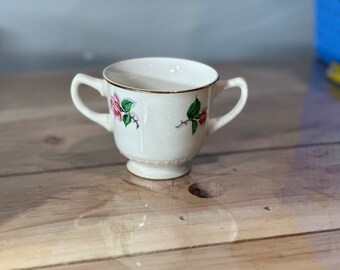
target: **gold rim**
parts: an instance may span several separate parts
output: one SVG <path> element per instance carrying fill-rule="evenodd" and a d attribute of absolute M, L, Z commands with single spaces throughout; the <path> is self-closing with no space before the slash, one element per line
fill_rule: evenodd
<path fill-rule="evenodd" d="M 212 82 L 206 85 L 199 87 L 191 89 L 182 90 L 170 91 L 152 90 L 145 89 L 132 87 L 127 86 L 118 84 L 108 80 L 109 79 L 104 78 L 108 83 L 114 86 L 127 90 L 135 92 L 141 92 L 159 94 L 172 94 L 183 93 L 201 90 L 207 88 L 209 88 L 216 83 L 219 79 L 219 75 L 217 75 L 217 78 Z"/>

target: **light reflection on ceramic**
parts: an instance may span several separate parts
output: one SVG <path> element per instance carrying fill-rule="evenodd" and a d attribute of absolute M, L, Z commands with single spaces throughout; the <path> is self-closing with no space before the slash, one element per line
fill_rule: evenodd
<path fill-rule="evenodd" d="M 115 141 L 120 152 L 129 159 L 127 166 L 128 170 L 134 174 L 148 179 L 172 179 L 187 174 L 190 169 L 188 163 L 198 152 L 203 144 L 205 137 L 211 134 L 229 122 L 241 112 L 247 100 L 247 85 L 243 78 L 237 78 L 215 84 L 218 80 L 218 73 L 212 68 L 206 65 L 189 60 L 170 58 L 143 58 L 124 61 L 113 64 L 104 69 L 103 75 L 104 79 L 99 79 L 83 74 L 77 74 L 72 82 L 71 89 L 72 100 L 80 112 L 90 119 L 101 125 L 109 131 L 113 132 Z M 209 119 L 213 96 L 220 92 L 218 88 L 225 89 L 238 86 L 241 90 L 240 99 L 234 108 L 228 113 L 220 118 Z M 83 103 L 78 94 L 78 88 L 80 84 L 88 84 L 108 99 L 109 114 L 100 114 L 92 111 Z"/>

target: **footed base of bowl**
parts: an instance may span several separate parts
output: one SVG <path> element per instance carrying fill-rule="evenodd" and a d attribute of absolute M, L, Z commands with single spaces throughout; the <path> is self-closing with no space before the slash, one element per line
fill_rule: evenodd
<path fill-rule="evenodd" d="M 132 173 L 140 177 L 150 179 L 157 180 L 161 180 L 172 179 L 180 177 L 190 172 L 190 166 L 187 164 L 183 164 L 176 166 L 154 165 L 144 163 L 132 160 L 127 161 L 127 169 Z"/>

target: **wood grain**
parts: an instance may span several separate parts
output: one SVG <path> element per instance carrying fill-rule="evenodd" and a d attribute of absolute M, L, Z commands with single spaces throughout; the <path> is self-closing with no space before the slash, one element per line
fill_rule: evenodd
<path fill-rule="evenodd" d="M 317 231 L 331 230 L 339 228 L 340 220 L 340 191 L 338 177 L 340 170 L 340 145 L 331 145 L 282 150 L 261 151 L 229 155 L 204 155 L 193 160 L 193 173 L 174 181 L 163 181 L 159 182 L 143 180 L 128 173 L 123 165 L 90 169 L 4 178 L 0 183 L 0 237 L 1 241 L 0 260 L 0 269 L 5 269 L 44 266 L 57 264 L 138 254 L 139 253 L 224 243 Z M 193 195 L 187 191 L 192 184 L 196 185 L 195 194 L 211 198 L 201 198 Z"/>
<path fill-rule="evenodd" d="M 143 267 L 153 269 L 224 268 L 226 264 L 230 269 L 339 269 L 340 185 L 340 120 L 339 91 L 328 85 L 324 77 L 325 68 L 316 62 L 310 70 L 308 65 L 265 64 L 217 66 L 222 78 L 242 76 L 248 80 L 250 90 L 249 101 L 243 113 L 226 128 L 208 138 L 201 152 L 192 162 L 192 172 L 184 177 L 171 181 L 150 181 L 141 179 L 127 172 L 124 164 L 125 160 L 115 148 L 112 135 L 82 116 L 70 102 L 69 85 L 75 72 L 5 77 L 0 79 L 0 269 L 16 269 L 53 267 L 57 265 L 61 269 L 125 268 Z M 232 90 L 215 100 L 215 116 L 230 110 L 238 96 L 238 90 Z M 106 101 L 85 87 L 82 95 L 92 109 L 107 112 Z"/>
<path fill-rule="evenodd" d="M 263 270 L 270 270 L 274 269 L 279 270 L 293 269 L 302 270 L 338 270 L 340 263 L 340 235 L 339 231 L 289 237 L 269 239 L 249 242 L 237 243 L 232 245 L 228 244 L 206 247 L 194 248 L 163 252 L 130 257 L 126 257 L 94 262 L 87 262 L 76 264 L 47 268 L 55 270 L 72 270 L 99 269 L 103 270 L 112 269 L 118 270 L 133 269 L 214 269 L 225 269 L 236 270 L 240 269 Z"/>
<path fill-rule="evenodd" d="M 67 73 L 34 76 L 6 77 L 0 79 L 0 137 L 0 175 L 5 176 L 29 173 L 37 173 L 77 168 L 93 167 L 121 163 L 126 160 L 118 152 L 112 139 L 112 135 L 80 114 L 70 102 L 69 87 L 74 72 Z M 327 90 L 324 78 L 319 75 L 311 85 L 308 75 L 310 67 L 305 66 L 269 65 L 224 65 L 217 67 L 223 79 L 242 75 L 248 80 L 250 92 L 249 100 L 245 109 L 237 119 L 209 138 L 201 151 L 202 154 L 209 153 L 243 151 L 276 147 L 288 147 L 322 142 L 326 143 L 340 141 L 338 130 L 340 123 L 335 116 L 339 114 L 338 102 Z M 214 114 L 219 115 L 231 109 L 238 95 L 238 90 L 234 89 L 215 100 Z M 107 110 L 105 100 L 84 87 L 84 98 L 91 108 L 101 111 Z M 316 65 L 317 74 L 322 73 L 323 67 Z"/>

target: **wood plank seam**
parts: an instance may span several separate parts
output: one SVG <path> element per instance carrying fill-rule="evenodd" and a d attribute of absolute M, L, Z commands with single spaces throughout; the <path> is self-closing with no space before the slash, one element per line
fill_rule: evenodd
<path fill-rule="evenodd" d="M 298 149 L 315 147 L 324 146 L 332 146 L 339 145 L 340 141 L 336 141 L 332 142 L 328 142 L 312 143 L 296 145 L 283 146 L 266 148 L 260 148 L 248 149 L 236 151 L 226 151 L 222 152 L 208 153 L 198 154 L 195 159 L 217 156 L 235 155 L 239 154 L 248 153 L 264 152 L 271 151 L 287 150 L 292 149 Z M 106 163 L 93 165 L 81 166 L 76 166 L 68 168 L 60 169 L 52 169 L 43 171 L 39 171 L 20 173 L 0 174 L 0 178 L 15 177 L 20 176 L 31 175 L 35 175 L 47 173 L 54 173 L 71 171 L 75 170 L 79 170 L 99 168 L 113 166 L 120 166 L 125 164 L 125 162 L 118 162 L 116 163 Z"/>
<path fill-rule="evenodd" d="M 48 269 L 54 267 L 70 265 L 77 265 L 85 263 L 94 262 L 109 261 L 118 259 L 135 257 L 149 255 L 167 253 L 165 252 L 176 251 L 189 250 L 194 249 L 208 247 L 220 246 L 230 244 L 238 244 L 246 242 L 251 242 L 267 240 L 272 239 L 279 239 L 292 237 L 297 236 L 306 236 L 325 233 L 336 232 L 340 232 L 340 227 L 335 229 L 325 230 L 314 231 L 305 233 L 299 233 L 282 235 L 267 237 L 235 241 L 231 243 L 229 242 L 222 242 L 213 244 L 209 244 L 193 246 L 180 248 L 167 249 L 154 251 L 150 252 L 143 252 L 132 254 L 110 257 L 94 259 L 85 260 L 79 261 L 75 261 L 65 264 L 64 263 L 58 264 L 54 264 L 36 267 L 24 268 L 15 268 L 11 270 L 33 270 Z"/>

